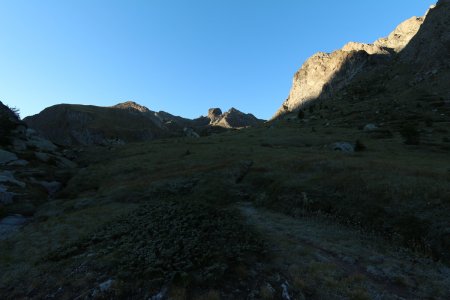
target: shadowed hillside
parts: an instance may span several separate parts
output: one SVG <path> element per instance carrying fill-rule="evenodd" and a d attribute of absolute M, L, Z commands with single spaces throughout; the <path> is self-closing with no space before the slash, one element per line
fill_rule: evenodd
<path fill-rule="evenodd" d="M 151 140 L 168 137 L 191 136 L 198 137 L 199 134 L 205 135 L 214 132 L 222 132 L 222 128 L 226 129 L 243 128 L 263 122 L 252 115 L 246 115 L 234 109 L 218 117 L 216 124 L 209 117 L 202 117 L 192 120 L 169 114 L 165 112 L 154 112 L 134 102 L 129 101 L 110 107 L 101 107 L 95 106 L 62 104 L 49 107 L 37 115 L 25 118 L 25 122 L 32 128 L 37 129 L 43 136 L 60 145 L 108 145 Z"/>

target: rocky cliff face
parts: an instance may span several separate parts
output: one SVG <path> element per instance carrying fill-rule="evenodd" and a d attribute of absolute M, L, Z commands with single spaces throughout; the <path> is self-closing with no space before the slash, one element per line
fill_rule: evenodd
<path fill-rule="evenodd" d="M 208 116 L 210 119 L 210 126 L 216 126 L 226 128 L 242 128 L 256 125 L 265 121 L 258 119 L 253 115 L 251 114 L 246 114 L 234 108 L 231 109 L 224 113 L 218 108 L 214 108 L 209 110 Z"/>
<path fill-rule="evenodd" d="M 284 102 L 279 110 L 275 114 L 273 118 L 276 118 L 290 112 L 296 111 L 309 105 L 310 101 L 320 98 L 327 98 L 346 87 L 357 75 L 382 65 L 386 65 L 398 53 L 403 50 L 406 46 L 416 34 L 425 20 L 425 17 L 413 17 L 400 24 L 388 37 L 379 39 L 372 44 L 367 44 L 352 42 L 346 44 L 343 48 L 332 53 L 324 53 L 320 52 L 314 55 L 306 61 L 299 71 L 295 74 L 292 87 L 288 97 Z"/>

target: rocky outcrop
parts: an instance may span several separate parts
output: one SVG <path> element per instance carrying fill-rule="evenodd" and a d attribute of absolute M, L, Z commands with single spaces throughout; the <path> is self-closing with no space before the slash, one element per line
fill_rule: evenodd
<path fill-rule="evenodd" d="M 379 39 L 372 44 L 367 44 L 352 42 L 348 43 L 341 49 L 331 53 L 325 53 L 319 52 L 308 59 L 294 77 L 292 87 L 289 95 L 280 108 L 275 114 L 273 118 L 276 118 L 290 112 L 296 111 L 309 105 L 311 101 L 321 98 L 328 98 L 350 84 L 356 76 L 374 68 L 380 65 L 387 64 L 398 53 L 403 50 L 406 46 L 417 33 L 426 18 L 423 17 L 413 17 L 400 24 L 388 37 Z"/>
<path fill-rule="evenodd" d="M 210 119 L 210 123 L 212 124 L 216 122 L 221 119 L 222 114 L 222 110 L 219 108 L 210 108 L 208 111 L 208 118 Z"/>
<path fill-rule="evenodd" d="M 404 62 L 411 62 L 419 66 L 423 69 L 419 70 L 423 73 L 430 71 L 450 68 L 450 32 L 448 29 L 450 25 L 450 0 L 440 0 L 436 6 L 432 6 L 427 13 L 423 23 L 418 34 L 414 36 L 400 54 L 400 60 Z"/>
<path fill-rule="evenodd" d="M 397 53 L 404 49 L 404 48 L 417 33 L 424 21 L 426 17 L 413 17 L 403 22 L 398 26 L 396 27 L 394 31 L 390 33 L 388 37 L 385 38 L 381 38 L 374 42 L 374 46 L 377 46 L 386 49 L 391 49 Z"/>
<path fill-rule="evenodd" d="M 21 121 L 16 113 L 0 102 L 0 115 L 4 117 L 0 123 L 0 130 L 7 136 L 0 145 L 0 240 L 7 238 L 21 227 L 26 225 L 28 217 L 33 216 L 37 206 L 43 203 L 58 192 L 63 182 L 67 180 L 76 164 L 66 156 L 63 150 L 49 141 L 37 135 L 37 131 L 27 128 L 25 123 Z"/>
<path fill-rule="evenodd" d="M 147 113 L 151 111 L 148 108 L 137 103 L 132 101 L 128 101 L 126 102 L 117 104 L 112 107 L 114 108 L 127 110 L 133 112 Z"/>
<path fill-rule="evenodd" d="M 233 108 L 222 114 L 218 114 L 222 111 L 216 108 L 216 109 L 209 110 L 209 116 L 211 120 L 210 125 L 215 126 L 226 128 L 242 128 L 256 125 L 265 121 L 263 120 L 257 119 L 254 115 L 250 114 L 246 114 L 234 108 Z"/>
<path fill-rule="evenodd" d="M 277 117 L 285 113 L 295 111 L 307 105 L 311 100 L 315 100 L 324 95 L 324 93 L 329 95 L 341 89 L 349 83 L 354 77 L 365 69 L 368 64 L 370 56 L 368 53 L 362 50 L 348 51 L 339 50 L 330 54 L 321 52 L 316 54 L 307 60 L 300 70 L 295 74 L 292 87 L 289 96 L 282 106 L 273 117 Z"/>

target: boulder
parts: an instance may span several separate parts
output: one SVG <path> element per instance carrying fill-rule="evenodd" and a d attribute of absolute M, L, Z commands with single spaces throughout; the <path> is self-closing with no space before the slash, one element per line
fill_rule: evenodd
<path fill-rule="evenodd" d="M 187 137 L 198 138 L 200 137 L 198 133 L 197 133 L 191 128 L 187 128 L 186 126 L 183 130 L 185 134 Z"/>
<path fill-rule="evenodd" d="M 50 159 L 50 155 L 46 153 L 40 152 L 35 152 L 35 157 L 39 160 L 45 163 L 47 163 Z"/>
<path fill-rule="evenodd" d="M 77 164 L 74 162 L 64 157 L 57 157 L 56 165 L 61 168 L 68 168 L 72 169 L 77 167 Z"/>
<path fill-rule="evenodd" d="M 52 195 L 59 191 L 61 189 L 62 185 L 60 182 L 54 181 L 49 182 L 47 181 L 41 181 L 37 183 L 44 187 L 47 191 L 49 195 Z"/>
<path fill-rule="evenodd" d="M 0 149 L 0 165 L 4 165 L 8 163 L 13 161 L 18 160 L 18 159 L 17 155 L 11 152 Z"/>
<path fill-rule="evenodd" d="M 6 217 L 4 219 L 0 220 L 0 240 L 3 240 L 7 238 L 13 233 L 15 232 L 26 223 L 27 219 L 21 215 L 14 215 Z"/>
<path fill-rule="evenodd" d="M 8 192 L 6 187 L 0 185 L 0 204 L 10 204 L 14 201 L 13 200 L 15 194 L 10 192 Z"/>
<path fill-rule="evenodd" d="M 353 144 L 348 142 L 336 142 L 331 145 L 331 149 L 335 151 L 340 151 L 344 153 L 351 153 L 355 152 L 355 149 Z"/>
<path fill-rule="evenodd" d="M 114 282 L 114 280 L 110 279 L 100 284 L 99 285 L 99 290 L 102 292 L 107 292 L 111 287 Z"/>
<path fill-rule="evenodd" d="M 4 172 L 0 172 L 0 183 L 7 183 L 14 184 L 20 187 L 24 188 L 26 185 L 25 183 L 20 181 L 16 180 L 12 172 L 10 171 L 2 171 Z"/>
<path fill-rule="evenodd" d="M 34 148 L 41 151 L 51 152 L 56 151 L 58 147 L 48 140 L 37 136 L 32 136 L 27 142 L 27 146 Z"/>
<path fill-rule="evenodd" d="M 15 160 L 17 161 L 13 161 L 7 164 L 7 166 L 18 166 L 20 167 L 25 166 L 29 164 L 29 162 L 25 160 Z"/>
<path fill-rule="evenodd" d="M 374 125 L 376 124 L 370 123 L 368 124 L 366 124 L 363 129 L 363 130 L 367 132 L 374 131 L 378 129 L 378 126 Z"/>
<path fill-rule="evenodd" d="M 25 141 L 21 139 L 17 138 L 16 138 L 12 140 L 12 145 L 15 151 L 23 151 L 27 149 L 27 146 Z"/>

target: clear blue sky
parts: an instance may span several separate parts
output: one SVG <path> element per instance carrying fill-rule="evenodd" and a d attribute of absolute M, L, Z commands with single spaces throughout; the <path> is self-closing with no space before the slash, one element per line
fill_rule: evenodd
<path fill-rule="evenodd" d="M 293 75 L 308 57 L 318 51 L 330 52 L 339 48 L 349 41 L 371 42 L 393 30 L 400 22 L 414 15 L 421 16 L 434 1 L 414 0 L 324 0 L 320 1 L 292 0 L 144 0 L 114 1 L 86 0 L 0 0 L 0 100 L 21 110 L 23 116 L 37 113 L 48 106 L 60 103 L 76 103 L 108 106 L 128 100 L 135 101 L 157 111 L 162 110 L 187 117 L 197 117 L 206 113 L 209 107 L 220 107 L 224 110 L 235 107 L 245 112 L 251 112 L 261 118 L 270 118 L 288 95 Z"/>

